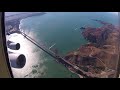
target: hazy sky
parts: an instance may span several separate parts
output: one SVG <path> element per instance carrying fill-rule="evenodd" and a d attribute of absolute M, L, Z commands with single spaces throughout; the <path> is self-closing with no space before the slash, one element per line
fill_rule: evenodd
<path fill-rule="evenodd" d="M 24 13 L 28 13 L 26 12 L 5 12 L 5 16 L 7 16 L 17 14 Z M 117 14 L 119 12 L 108 12 L 111 13 Z"/>
<path fill-rule="evenodd" d="M 16 14 L 25 13 L 29 13 L 27 12 L 5 12 L 5 16 L 8 16 Z"/>
<path fill-rule="evenodd" d="M 5 16 L 7 16 L 15 14 L 24 13 L 22 12 L 5 12 Z"/>
<path fill-rule="evenodd" d="M 109 12 L 111 13 L 118 14 L 118 12 Z"/>

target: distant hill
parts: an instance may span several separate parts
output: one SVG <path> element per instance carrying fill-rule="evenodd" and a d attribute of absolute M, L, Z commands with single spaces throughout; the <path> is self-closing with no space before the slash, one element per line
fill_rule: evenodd
<path fill-rule="evenodd" d="M 9 16 L 8 13 L 6 17 L 5 15 L 5 27 L 6 33 L 9 32 L 15 33 L 15 32 L 19 30 L 19 28 L 20 20 L 25 18 L 34 16 L 38 16 L 46 14 L 45 12 L 23 12 L 25 13 L 20 12 L 18 13 L 16 13 L 12 14 L 14 13 L 9 13 Z"/>
<path fill-rule="evenodd" d="M 19 20 L 23 19 L 27 17 L 35 16 L 45 14 L 45 12 L 20 12 L 16 13 L 18 12 L 14 13 L 10 12 L 12 13 L 8 12 L 10 13 L 5 12 L 8 14 L 5 16 L 5 22 L 10 22 L 14 20 Z"/>

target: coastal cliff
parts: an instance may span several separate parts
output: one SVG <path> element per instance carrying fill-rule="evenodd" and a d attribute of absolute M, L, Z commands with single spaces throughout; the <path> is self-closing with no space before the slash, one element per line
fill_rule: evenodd
<path fill-rule="evenodd" d="M 86 72 L 93 74 L 98 77 L 115 77 L 115 76 L 117 69 L 118 62 L 119 58 L 120 36 L 120 31 L 118 27 L 113 25 L 114 24 L 107 23 L 100 20 L 94 20 L 96 21 L 102 24 L 103 24 L 103 26 L 98 28 L 88 27 L 86 27 L 82 34 L 85 39 L 89 41 L 89 43 L 81 46 L 76 50 L 68 53 L 64 58 L 71 63 L 77 66 L 81 69 L 85 71 Z M 112 73 L 110 73 L 110 71 L 115 71 Z"/>

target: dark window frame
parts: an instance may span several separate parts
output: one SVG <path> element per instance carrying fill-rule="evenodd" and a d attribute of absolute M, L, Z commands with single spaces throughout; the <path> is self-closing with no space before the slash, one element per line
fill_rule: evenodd
<path fill-rule="evenodd" d="M 5 25 L 5 12 L 1 12 L 1 28 L 2 34 L 3 46 L 5 57 L 5 58 L 9 72 L 11 76 L 11 78 L 14 78 L 11 67 L 9 60 L 7 48 L 6 39 Z"/>

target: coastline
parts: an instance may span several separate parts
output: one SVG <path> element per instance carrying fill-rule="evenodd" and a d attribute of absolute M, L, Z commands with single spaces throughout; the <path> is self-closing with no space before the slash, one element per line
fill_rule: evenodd
<path fill-rule="evenodd" d="M 88 56 L 92 57 L 94 54 L 93 50 L 95 49 L 95 50 L 99 51 L 99 49 L 93 47 L 95 46 L 90 43 L 87 45 L 86 46 L 86 48 L 89 50 L 90 49 L 90 51 L 93 51 L 90 53 L 88 53 Z M 88 33 L 87 32 L 91 30 L 87 30 L 88 31 L 84 32 L 84 36 L 87 38 L 88 37 Z M 87 39 L 91 41 L 92 39 L 92 42 L 96 42 L 96 40 L 93 40 L 92 36 L 90 40 L 90 38 Z M 95 33 L 94 33 L 91 31 L 92 35 L 95 36 L 96 36 Z M 99 39 L 101 42 L 102 39 L 103 38 Z M 105 35 L 106 36 L 104 32 L 103 37 Z M 89 48 L 87 46 L 91 47 L 92 48 Z M 106 32 L 106 34 L 108 33 L 110 32 Z M 83 45 L 84 47 L 85 45 L 86 44 Z M 68 67 L 67 67 L 68 69 L 70 68 Z M 87 54 L 86 52 L 85 55 Z M 71 69 L 70 71 L 72 72 Z M 98 19 L 97 21 L 99 21 Z M 104 24 L 104 23 L 103 22 L 103 24 Z M 88 29 L 89 29 L 89 28 L 88 27 Z M 18 30 L 19 30 L 19 29 L 18 28 Z M 99 29 L 98 28 L 98 30 L 99 30 Z M 114 34 L 114 33 L 113 32 L 113 34 Z M 116 35 L 116 34 L 115 33 L 115 35 Z M 97 36 L 98 36 L 98 35 L 97 34 Z M 106 46 L 105 45 L 105 47 L 106 47 Z M 111 53 L 110 52 L 110 54 L 111 54 Z M 71 61 L 71 63 L 72 63 L 72 62 Z M 74 72 L 74 71 L 73 70 L 73 72 Z"/>
<path fill-rule="evenodd" d="M 89 76 L 93 78 L 95 77 L 97 78 L 101 78 L 108 77 L 106 78 L 112 77 L 112 78 L 117 76 L 114 75 L 118 74 L 118 70 L 116 68 L 120 66 L 116 65 L 118 63 L 119 57 L 118 58 L 119 54 L 119 36 L 120 32 L 118 27 L 113 25 L 113 24 L 102 21 L 101 20 L 93 19 L 93 20 L 98 22 L 102 24 L 103 26 L 98 28 L 90 27 L 86 27 L 82 34 L 86 40 L 87 40 L 91 43 L 85 44 L 82 46 L 77 50 L 72 51 L 68 53 L 65 57 L 66 60 L 74 65 L 78 66 L 78 67 L 84 71 L 87 76 Z M 77 71 L 78 75 L 80 74 Z"/>
<path fill-rule="evenodd" d="M 37 13 L 22 13 L 22 14 L 15 14 L 15 15 L 10 15 L 10 16 L 7 16 L 5 17 L 5 31 L 6 31 L 6 34 L 10 35 L 9 34 L 12 34 L 12 33 L 19 33 L 19 25 L 20 25 L 20 22 L 23 19 L 27 18 L 27 17 L 32 17 L 32 16 L 40 16 L 46 14 L 45 12 L 41 12 L 39 13 L 37 12 Z M 9 33 L 8 33 L 9 32 Z"/>

